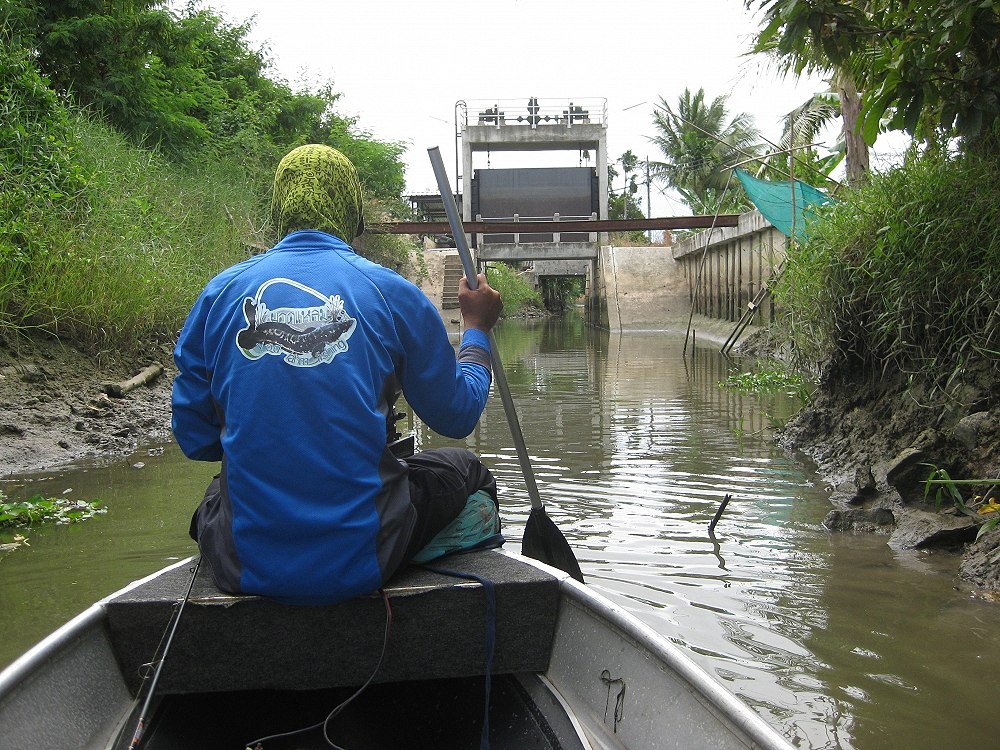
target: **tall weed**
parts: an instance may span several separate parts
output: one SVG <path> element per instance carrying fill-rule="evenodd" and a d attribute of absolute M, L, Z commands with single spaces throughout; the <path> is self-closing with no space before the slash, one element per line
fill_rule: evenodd
<path fill-rule="evenodd" d="M 180 162 L 141 148 L 87 113 L 75 109 L 67 117 L 67 131 L 74 142 L 72 173 L 86 176 L 72 210 L 50 210 L 51 200 L 25 181 L 21 186 L 24 208 L 14 230 L 10 213 L 6 224 L 0 223 L 0 239 L 15 237 L 20 244 L 11 251 L 0 247 L 0 332 L 34 329 L 58 336 L 92 350 L 139 351 L 149 342 L 172 341 L 205 283 L 226 267 L 273 245 L 276 238 L 270 223 L 270 183 L 276 163 L 285 150 L 262 151 L 252 161 L 223 149 L 205 153 L 201 159 Z M 417 243 L 409 236 L 371 234 L 358 238 L 358 252 L 415 280 L 426 273 Z M 374 199 L 365 201 L 368 221 L 385 220 L 392 211 Z M 516 302 L 519 295 L 512 290 L 509 297 Z"/>
<path fill-rule="evenodd" d="M 153 152 L 139 149 L 107 127 L 80 113 L 74 122 L 79 141 L 77 159 L 88 178 L 85 210 L 70 219 L 58 214 L 37 216 L 28 230 L 32 236 L 45 238 L 44 247 L 32 258 L 19 285 L 24 308 L 23 323 L 94 348 L 138 349 L 151 340 L 167 340 L 175 334 L 198 293 L 210 276 L 246 256 L 259 240 L 259 216 L 265 216 L 262 197 L 223 161 L 206 160 L 195 169 L 171 162 Z"/>
<path fill-rule="evenodd" d="M 69 111 L 34 65 L 30 51 L 12 40 L 9 31 L 0 26 L 0 328 L 12 326 L 33 312 L 33 301 L 24 295 L 25 277 L 31 267 L 49 263 L 50 243 L 48 235 L 34 231 L 39 222 L 54 215 L 68 221 L 80 207 L 87 176 L 77 161 L 77 143 Z"/>
<path fill-rule="evenodd" d="M 787 314 L 786 325 L 802 356 L 815 362 L 831 357 L 860 362 L 878 370 L 931 377 L 947 376 L 974 358 L 1000 359 L 1000 173 L 999 163 L 971 156 L 956 157 L 928 156 L 910 158 L 902 167 L 872 177 L 869 184 L 821 211 L 823 220 L 814 223 L 809 239 L 790 254 L 776 295 Z"/>

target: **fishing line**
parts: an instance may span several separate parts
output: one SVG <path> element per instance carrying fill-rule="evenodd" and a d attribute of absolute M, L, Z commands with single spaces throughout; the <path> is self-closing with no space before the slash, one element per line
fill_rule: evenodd
<path fill-rule="evenodd" d="M 141 666 L 143 679 L 133 705 L 137 705 L 142 686 L 149 677 L 149 671 L 153 663 L 156 663 L 145 700 L 142 706 L 134 732 L 128 750 L 137 750 L 141 745 L 146 730 L 149 717 L 149 712 L 159 679 L 185 607 L 190 597 L 200 566 L 202 559 L 200 555 L 194 565 L 187 589 L 183 598 L 175 609 L 154 654 L 154 659 L 150 662 Z M 158 662 L 155 657 L 161 643 L 163 650 Z"/>
<path fill-rule="evenodd" d="M 380 655 L 374 669 L 366 681 L 350 696 L 332 709 L 322 721 L 302 728 L 281 733 L 277 733 L 256 739 L 245 743 L 246 750 L 264 750 L 264 743 L 272 740 L 290 737 L 316 730 L 322 728 L 323 737 L 328 746 L 334 750 L 345 750 L 330 739 L 328 732 L 328 725 L 335 718 L 351 703 L 367 689 L 379 672 L 383 663 L 387 650 L 391 628 L 392 618 L 392 612 L 389 598 L 384 589 L 379 589 L 386 610 L 386 622 L 382 647 Z"/>

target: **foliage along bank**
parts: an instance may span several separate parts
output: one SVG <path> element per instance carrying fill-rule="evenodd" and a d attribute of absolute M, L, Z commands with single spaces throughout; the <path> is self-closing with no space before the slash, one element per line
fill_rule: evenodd
<path fill-rule="evenodd" d="M 1000 590 L 1000 525 L 991 522 L 1000 488 L 1000 314 L 997 174 L 1000 168 L 1000 5 L 978 0 L 945 0 L 937 3 L 831 2 L 824 0 L 744 0 L 745 7 L 763 13 L 753 52 L 768 54 L 784 72 L 821 74 L 836 89 L 843 118 L 849 190 L 837 194 L 837 203 L 821 210 L 807 240 L 791 249 L 776 295 L 785 314 L 772 332 L 801 364 L 821 370 L 815 401 L 785 428 L 784 443 L 808 452 L 837 486 L 827 527 L 843 530 L 875 530 L 890 534 L 889 545 L 904 548 L 945 547 L 965 550 L 961 575 L 978 586 Z M 885 128 L 907 131 L 915 144 L 902 167 L 867 176 L 867 148 Z M 928 477 L 948 477 L 951 508 L 935 503 Z"/>
<path fill-rule="evenodd" d="M 785 428 L 783 442 L 812 456 L 837 487 L 832 499 L 835 508 L 825 522 L 830 529 L 886 533 L 891 546 L 902 548 L 943 548 L 963 551 L 962 576 L 980 588 L 1000 590 L 1000 529 L 994 521 L 1000 489 L 1000 300 L 1000 159 L 975 152 L 948 154 L 934 150 L 912 153 L 902 166 L 870 177 L 867 184 L 821 210 L 806 241 L 790 250 L 776 296 L 783 314 L 772 332 L 802 365 L 822 374 L 814 402 Z M 933 476 L 962 480 L 949 486 L 947 503 L 940 503 L 926 481 Z"/>
<path fill-rule="evenodd" d="M 299 91 L 269 76 L 269 60 L 247 42 L 248 26 L 233 26 L 211 11 L 193 7 L 176 14 L 162 2 L 110 3 L 97 0 L 40 3 L 18 0 L 0 9 L 0 159 L 4 178 L 0 183 L 0 337 L 12 342 L 21 334 L 48 334 L 93 350 L 133 351 L 173 337 L 205 282 L 223 268 L 269 246 L 274 239 L 267 222 L 270 183 L 277 160 L 290 149 L 305 142 L 324 142 L 345 152 L 358 165 L 366 195 L 366 213 L 371 221 L 404 216 L 402 144 L 381 142 L 334 110 L 339 95 L 328 85 L 317 91 Z M 419 272 L 417 248 L 411 237 L 378 236 L 365 239 L 361 249 L 372 259 L 411 275 Z"/>

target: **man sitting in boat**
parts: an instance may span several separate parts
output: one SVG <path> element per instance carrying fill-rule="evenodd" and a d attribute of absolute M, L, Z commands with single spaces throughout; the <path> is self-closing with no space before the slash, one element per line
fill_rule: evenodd
<path fill-rule="evenodd" d="M 223 462 L 193 518 L 190 530 L 222 591 L 270 596 L 289 603 L 330 604 L 377 590 L 403 564 L 415 558 L 436 535 L 466 513 L 484 515 L 498 533 L 496 481 L 475 455 L 459 447 L 428 450 L 401 460 L 387 447 L 387 432 L 400 391 L 410 407 L 433 431 L 461 439 L 472 432 L 485 406 L 491 382 L 489 333 L 502 311 L 500 296 L 481 273 L 476 291 L 462 281 L 458 299 L 465 327 L 457 357 L 437 309 L 417 287 L 392 271 L 357 255 L 350 244 L 364 229 L 361 186 L 354 165 L 339 151 L 320 144 L 297 147 L 281 160 L 274 179 L 272 218 L 280 240 L 271 250 L 237 264 L 214 277 L 197 300 L 177 341 L 174 356 L 179 372 L 173 386 L 173 431 L 180 447 L 190 459 Z"/>

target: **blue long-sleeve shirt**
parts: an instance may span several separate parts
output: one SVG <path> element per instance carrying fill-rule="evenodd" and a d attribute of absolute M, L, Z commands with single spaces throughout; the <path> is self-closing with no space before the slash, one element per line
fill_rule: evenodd
<path fill-rule="evenodd" d="M 331 603 L 375 590 L 395 571 L 409 542 L 414 521 L 404 464 L 386 450 L 387 419 L 401 389 L 413 411 L 434 431 L 456 439 L 470 434 L 483 411 L 490 387 L 489 338 L 479 330 L 466 330 L 457 359 L 437 310 L 418 288 L 392 271 L 357 256 L 345 242 L 319 231 L 292 232 L 271 250 L 231 267 L 212 280 L 194 305 L 174 350 L 178 371 L 173 393 L 173 430 L 181 449 L 192 459 L 223 462 L 221 505 L 202 517 L 199 544 L 221 588 L 305 603 Z"/>

